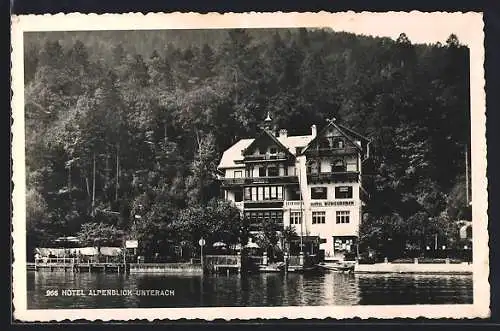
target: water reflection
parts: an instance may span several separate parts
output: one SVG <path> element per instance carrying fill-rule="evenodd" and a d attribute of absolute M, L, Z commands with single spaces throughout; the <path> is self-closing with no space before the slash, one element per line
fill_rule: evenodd
<path fill-rule="evenodd" d="M 28 275 L 28 308 L 107 308 L 138 307 L 203 307 L 226 306 L 284 306 L 347 305 L 432 304 L 472 303 L 472 276 L 456 275 L 446 275 L 354 274 L 339 274 L 335 273 L 314 275 L 306 275 L 290 273 L 286 274 L 224 275 L 212 276 L 148 275 L 127 275 L 112 273 L 74 273 L 70 272 L 30 271 Z M 46 296 L 46 290 L 81 289 L 87 294 L 89 289 L 127 289 L 135 293 L 135 290 L 174 290 L 174 295 L 162 296 L 131 295 L 121 296 L 61 296 Z"/>

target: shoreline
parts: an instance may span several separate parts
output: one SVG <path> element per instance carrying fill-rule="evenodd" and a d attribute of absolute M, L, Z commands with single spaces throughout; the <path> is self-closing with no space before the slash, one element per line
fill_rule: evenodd
<path fill-rule="evenodd" d="M 354 273 L 373 274 L 389 273 L 422 274 L 473 274 L 473 264 L 471 263 L 448 264 L 412 263 L 404 263 L 398 264 L 394 263 L 379 263 L 375 264 L 356 264 L 355 266 Z"/>

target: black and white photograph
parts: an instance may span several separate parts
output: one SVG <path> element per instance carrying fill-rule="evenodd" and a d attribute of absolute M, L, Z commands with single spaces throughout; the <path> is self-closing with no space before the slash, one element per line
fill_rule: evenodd
<path fill-rule="evenodd" d="M 14 315 L 21 320 L 168 318 L 229 318 L 476 317 L 489 316 L 485 116 L 481 14 L 411 13 L 229 14 L 156 14 L 21 16 L 13 19 L 13 101 Z"/>

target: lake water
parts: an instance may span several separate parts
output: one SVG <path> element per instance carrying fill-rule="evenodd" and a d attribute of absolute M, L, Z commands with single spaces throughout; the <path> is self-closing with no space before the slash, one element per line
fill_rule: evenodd
<path fill-rule="evenodd" d="M 311 275 L 290 273 L 285 274 L 219 275 L 191 276 L 163 275 L 148 275 L 105 273 L 28 271 L 27 275 L 28 293 L 28 309 L 85 308 L 138 308 L 240 306 L 363 305 L 439 304 L 471 304 L 473 296 L 472 283 L 472 275 L 421 275 L 399 274 L 352 274 L 332 273 Z M 96 290 L 111 290 L 102 292 Z M 71 294 L 68 290 L 74 290 Z"/>

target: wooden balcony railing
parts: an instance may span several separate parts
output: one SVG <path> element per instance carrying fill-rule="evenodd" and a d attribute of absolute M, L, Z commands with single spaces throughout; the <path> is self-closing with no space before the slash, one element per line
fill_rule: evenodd
<path fill-rule="evenodd" d="M 265 177 L 257 177 L 235 178 L 223 178 L 221 182 L 223 187 L 227 187 L 247 185 L 258 184 L 298 184 L 298 176 L 267 176 Z"/>
<path fill-rule="evenodd" d="M 268 176 L 264 177 L 251 177 L 245 178 L 245 183 L 246 185 L 251 184 L 298 184 L 298 176 Z"/>
<path fill-rule="evenodd" d="M 279 152 L 275 154 L 266 154 L 248 155 L 244 157 L 244 162 L 250 161 L 248 162 L 255 161 L 262 161 L 281 160 L 286 160 L 286 154 L 283 152 Z"/>
<path fill-rule="evenodd" d="M 350 155 L 359 153 L 358 149 L 354 147 L 347 147 L 345 148 L 313 148 L 309 149 L 305 152 L 306 156 L 327 156 L 346 155 Z"/>
<path fill-rule="evenodd" d="M 359 172 L 355 171 L 348 171 L 344 172 L 340 172 L 322 173 L 311 173 L 307 174 L 308 182 L 316 183 L 317 182 L 358 182 L 360 179 Z"/>
<path fill-rule="evenodd" d="M 222 180 L 222 186 L 225 187 L 236 186 L 240 186 L 244 184 L 245 182 L 245 178 L 225 178 L 223 179 Z"/>

